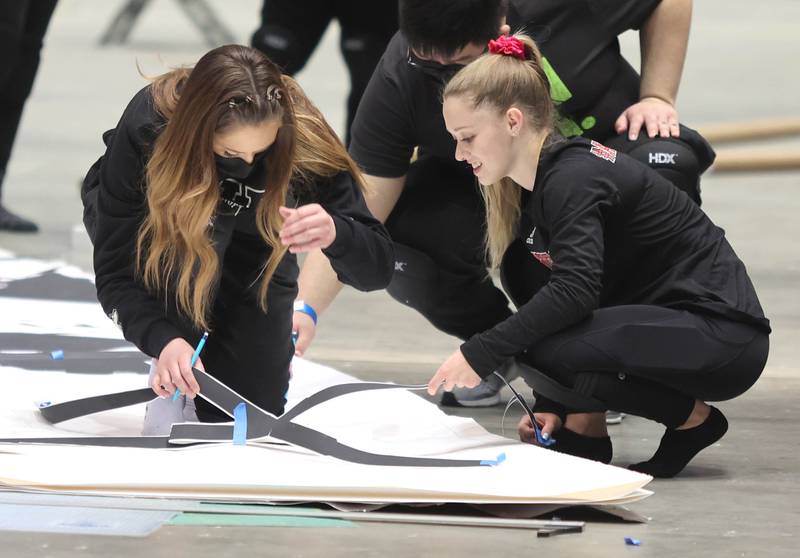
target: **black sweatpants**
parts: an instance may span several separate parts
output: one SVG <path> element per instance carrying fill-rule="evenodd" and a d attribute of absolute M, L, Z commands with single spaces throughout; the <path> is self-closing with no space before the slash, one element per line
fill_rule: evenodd
<path fill-rule="evenodd" d="M 411 166 L 407 174 L 404 191 L 386 222 L 387 227 L 395 244 L 396 264 L 392 282 L 387 290 L 391 296 L 400 302 L 417 310 L 438 329 L 464 340 L 493 326 L 510 316 L 507 298 L 488 277 L 484 248 L 485 210 L 476 179 L 468 166 L 461 162 L 422 155 Z M 550 277 L 545 267 L 526 270 L 528 285 L 542 286 Z M 653 165 L 655 170 L 671 180 L 675 178 L 671 169 Z M 640 147 L 647 141 L 629 142 L 623 138 L 619 143 Z M 503 288 L 513 297 L 505 283 Z M 649 141 L 662 141 L 656 138 Z"/>
<path fill-rule="evenodd" d="M 26 100 L 30 94 L 40 61 L 40 53 L 45 33 L 56 5 L 56 0 L 2 0 L 0 4 L 0 190 L 2 184 Z"/>
<path fill-rule="evenodd" d="M 423 156 L 410 166 L 403 194 L 385 224 L 395 244 L 395 273 L 387 290 L 393 298 L 417 310 L 440 330 L 465 340 L 474 334 L 490 328 L 511 315 L 506 296 L 495 287 L 487 273 L 487 266 L 483 248 L 485 209 L 474 177 L 468 166 L 458 162 Z"/>
<path fill-rule="evenodd" d="M 349 144 L 350 128 L 362 95 L 377 63 L 398 27 L 397 16 L 397 0 L 264 0 L 262 7 L 261 26 L 256 30 L 251 39 L 252 46 L 262 51 L 286 73 L 292 75 L 300 71 L 308 61 L 328 26 L 335 17 L 341 25 L 340 48 L 350 76 L 351 88 L 347 105 L 347 119 L 345 144 Z"/>
<path fill-rule="evenodd" d="M 607 408 L 651 419 L 673 428 L 683 424 L 690 415 L 696 399 L 707 401 L 727 400 L 742 394 L 754 384 L 762 372 L 768 356 L 769 342 L 767 334 L 751 325 L 715 316 L 649 305 L 629 305 L 597 309 L 586 321 L 548 337 L 531 348 L 519 358 L 564 386 L 606 404 Z M 564 414 L 583 410 L 566 408 L 561 411 L 537 400 L 538 406 Z"/>

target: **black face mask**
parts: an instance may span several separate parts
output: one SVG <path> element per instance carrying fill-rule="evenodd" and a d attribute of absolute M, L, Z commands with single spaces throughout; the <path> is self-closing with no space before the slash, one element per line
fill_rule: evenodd
<path fill-rule="evenodd" d="M 215 153 L 215 163 L 219 177 L 222 180 L 229 178 L 240 180 L 247 178 L 262 162 L 266 154 L 266 150 L 255 156 L 252 163 L 248 163 L 242 159 L 237 157 L 222 157 Z"/>
<path fill-rule="evenodd" d="M 443 86 L 464 66 L 457 64 L 451 64 L 445 65 L 428 60 L 424 60 L 418 57 L 409 49 L 407 61 L 408 65 L 417 70 L 434 79 Z"/>

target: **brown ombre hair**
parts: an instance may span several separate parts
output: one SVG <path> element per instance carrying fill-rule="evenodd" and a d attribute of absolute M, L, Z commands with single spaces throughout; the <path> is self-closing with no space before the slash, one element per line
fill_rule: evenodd
<path fill-rule="evenodd" d="M 556 113 L 550 94 L 550 86 L 542 65 L 540 53 L 534 41 L 529 36 L 519 33 L 512 36 L 520 40 L 524 46 L 524 60 L 508 55 L 487 53 L 463 68 L 449 81 L 443 92 L 443 98 L 460 97 L 469 101 L 474 108 L 485 106 L 496 110 L 499 116 L 512 107 L 516 107 L 525 115 L 528 127 L 535 131 L 546 135 L 545 145 L 552 142 L 551 134 Z M 521 214 L 519 188 L 510 177 L 505 177 L 498 182 L 480 188 L 486 208 L 487 229 L 485 247 L 488 258 L 493 267 L 498 267 L 505 252 L 512 240 Z"/>
<path fill-rule="evenodd" d="M 278 232 L 282 223 L 278 208 L 285 203 L 291 179 L 310 180 L 318 176 L 331 176 L 343 171 L 351 172 L 362 188 L 363 182 L 354 163 L 331 128 L 294 80 L 287 77 L 260 51 L 246 46 L 228 45 L 212 50 L 203 56 L 194 67 L 177 69 L 155 78 L 151 85 L 155 108 L 166 120 L 146 166 L 146 198 L 148 211 L 137 237 L 137 271 L 149 291 L 163 295 L 174 290 L 178 309 L 200 329 L 210 330 L 209 313 L 220 263 L 212 244 L 210 227 L 220 200 L 220 190 L 213 148 L 215 134 L 240 126 L 256 126 L 273 119 L 281 123 L 274 142 L 268 149 L 263 163 L 266 167 L 265 191 L 255 209 L 258 231 L 272 251 L 263 266 L 259 297 L 260 307 L 267 312 L 267 289 L 273 273 L 286 252 L 280 241 Z"/>

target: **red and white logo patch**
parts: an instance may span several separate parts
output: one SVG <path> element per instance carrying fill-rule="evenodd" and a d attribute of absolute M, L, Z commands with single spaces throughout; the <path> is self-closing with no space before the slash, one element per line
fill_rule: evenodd
<path fill-rule="evenodd" d="M 592 140 L 591 145 L 590 153 L 598 157 L 606 160 L 612 163 L 615 163 L 617 152 L 616 150 L 605 146 L 596 141 Z"/>
<path fill-rule="evenodd" d="M 550 252 L 539 252 L 531 251 L 531 254 L 543 265 L 548 268 L 552 270 L 553 266 L 553 261 L 549 253 Z"/>

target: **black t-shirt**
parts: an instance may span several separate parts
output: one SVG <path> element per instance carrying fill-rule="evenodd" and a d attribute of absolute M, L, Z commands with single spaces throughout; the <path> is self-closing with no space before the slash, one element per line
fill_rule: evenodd
<path fill-rule="evenodd" d="M 538 265 L 550 270 L 548 283 L 537 291 L 532 284 L 528 301 L 520 306 L 518 312 L 491 329 L 476 335 L 461 346 L 463 354 L 474 369 L 484 377 L 510 357 L 532 347 L 542 339 L 581 321 L 597 308 L 635 304 L 655 305 L 714 315 L 749 324 L 768 333 L 770 329 L 745 268 L 725 238 L 723 229 L 717 227 L 689 197 L 647 166 L 594 141 L 576 138 L 554 144 L 541 156 L 533 191 L 524 202 L 517 235 Z"/>
<path fill-rule="evenodd" d="M 106 313 L 122 328 L 125 338 L 135 344 L 146 354 L 157 357 L 167 342 L 178 337 L 186 337 L 187 320 L 176 313 L 174 300 L 167 305 L 144 288 L 135 272 L 136 237 L 147 211 L 145 169 L 155 142 L 166 122 L 155 108 L 149 85 L 135 95 L 124 112 L 116 128 L 105 133 L 106 152 L 90 170 L 84 182 L 82 194 L 87 211 L 93 214 L 94 265 L 98 298 Z M 336 239 L 324 252 L 341 282 L 362 290 L 383 289 L 390 281 L 393 270 L 393 249 L 385 228 L 369 212 L 360 190 L 350 174 L 341 173 L 330 177 L 319 177 L 305 182 L 295 181 L 291 184 L 289 204 L 319 203 L 332 216 L 336 229 Z M 222 267 L 228 247 L 242 235 L 259 235 L 255 222 L 257 204 L 266 187 L 265 157 L 245 179 L 220 179 L 220 203 L 209 224 L 211 240 Z M 297 269 L 295 256 L 287 252 L 273 275 L 273 281 L 296 287 Z M 249 267 L 258 272 L 269 255 L 269 247 L 263 242 L 263 249 L 252 255 L 253 261 Z"/>
<path fill-rule="evenodd" d="M 602 140 L 613 134 L 613 123 L 622 111 L 639 99 L 639 76 L 620 54 L 618 35 L 629 29 L 638 29 L 657 6 L 661 0 L 510 0 L 508 22 L 513 31 L 524 30 L 536 39 L 545 59 L 544 65 L 551 83 L 551 94 L 562 116 L 557 126 L 558 131 L 567 137 L 579 135 Z M 393 38 L 374 72 L 362 98 L 351 131 L 350 152 L 367 174 L 384 177 L 396 177 L 406 175 L 414 147 L 419 146 L 422 152 L 449 160 L 454 160 L 455 142 L 445 128 L 441 103 L 442 81 L 409 65 L 409 45 L 399 31 Z"/>

